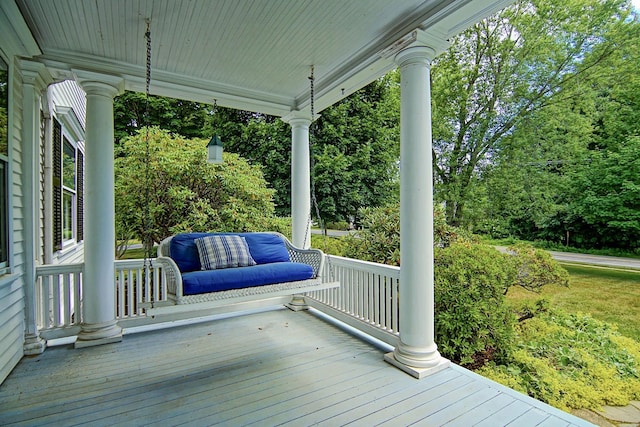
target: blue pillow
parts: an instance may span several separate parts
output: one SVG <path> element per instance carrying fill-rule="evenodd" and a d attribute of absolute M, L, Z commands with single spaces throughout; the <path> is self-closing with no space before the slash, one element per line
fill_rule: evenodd
<path fill-rule="evenodd" d="M 239 233 L 246 239 L 251 255 L 257 264 L 264 264 L 278 262 L 290 262 L 289 253 L 282 238 L 275 234 L 254 232 L 256 233 Z"/>
<path fill-rule="evenodd" d="M 213 235 L 200 238 L 194 240 L 198 249 L 201 265 L 203 270 L 209 270 L 239 267 L 244 267 L 256 265 L 256 263 L 251 256 L 245 238 L 237 235 Z"/>
<path fill-rule="evenodd" d="M 201 265 L 198 251 L 194 240 L 197 238 L 201 238 L 211 234 L 212 233 L 178 233 L 171 239 L 169 251 L 170 256 L 176 263 L 181 273 L 187 272 L 201 270 Z"/>

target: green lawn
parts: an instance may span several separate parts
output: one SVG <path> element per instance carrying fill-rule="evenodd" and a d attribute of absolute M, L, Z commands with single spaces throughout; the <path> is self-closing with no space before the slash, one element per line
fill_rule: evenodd
<path fill-rule="evenodd" d="M 560 308 L 571 313 L 587 313 L 597 319 L 617 325 L 620 333 L 640 342 L 640 271 L 621 270 L 571 264 L 562 264 L 567 270 L 572 278 L 568 288 L 557 286 L 546 286 L 540 294 L 531 293 L 520 288 L 513 288 L 508 291 L 507 298 L 514 301 L 523 300 L 536 300 L 543 297 L 549 300 L 552 307 Z"/>

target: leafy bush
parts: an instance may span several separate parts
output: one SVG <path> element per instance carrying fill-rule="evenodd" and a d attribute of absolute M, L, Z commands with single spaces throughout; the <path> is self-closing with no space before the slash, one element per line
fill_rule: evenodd
<path fill-rule="evenodd" d="M 539 292 L 542 287 L 546 285 L 553 284 L 561 286 L 568 286 L 569 282 L 569 273 L 555 261 L 548 252 L 538 249 L 526 244 L 521 243 L 508 248 L 509 252 L 515 256 L 511 259 L 515 266 L 515 276 L 510 286 L 520 286 L 527 290 L 534 292 Z"/>
<path fill-rule="evenodd" d="M 365 208 L 360 211 L 362 229 L 355 234 L 346 237 L 344 253 L 346 257 L 392 265 L 400 265 L 400 215 L 399 206 L 395 205 L 387 205 L 389 206 L 374 208 Z"/>
<path fill-rule="evenodd" d="M 457 363 L 470 367 L 480 366 L 489 360 L 504 360 L 509 355 L 513 336 L 513 316 L 505 302 L 504 291 L 515 274 L 510 256 L 499 252 L 489 246 L 455 243 L 446 248 L 436 248 L 435 257 L 435 316 L 436 338 L 441 354 Z"/>
<path fill-rule="evenodd" d="M 339 256 L 343 256 L 344 251 L 345 243 L 344 239 L 327 236 L 312 234 L 311 239 L 311 246 L 318 249 L 322 250 L 324 253 Z"/>
<path fill-rule="evenodd" d="M 584 315 L 549 311 L 519 324 L 516 328 L 516 348 L 507 364 L 492 363 L 477 370 L 480 374 L 564 410 L 571 408 L 587 408 L 596 409 L 603 405 L 625 405 L 640 398 L 640 343 L 619 334 L 613 326 Z"/>
<path fill-rule="evenodd" d="M 236 154 L 225 152 L 223 164 L 215 165 L 206 163 L 206 140 L 186 139 L 157 128 L 149 128 L 149 154 L 146 153 L 146 134 L 145 129 L 123 141 L 115 163 L 116 227 L 122 239 L 133 237 L 142 239 L 147 231 L 148 237 L 144 243 L 158 242 L 173 233 L 189 231 L 257 231 L 268 230 L 279 231 L 286 235 L 290 234 L 288 220 L 276 217 L 273 200 L 274 190 L 267 187 L 260 167 L 251 165 Z M 148 197 L 149 204 L 150 227 L 145 227 L 143 219 L 144 205 Z M 144 181 L 148 167 L 150 182 Z"/>
<path fill-rule="evenodd" d="M 365 208 L 361 210 L 359 215 L 362 219 L 361 224 L 361 230 L 345 239 L 346 243 L 344 256 L 373 262 L 377 262 L 392 265 L 400 265 L 400 208 L 398 204 L 394 204 L 375 208 Z M 446 247 L 455 242 L 461 241 L 468 242 L 475 241 L 469 232 L 459 228 L 450 226 L 446 223 L 444 209 L 438 205 L 434 209 L 434 244 L 438 247 Z"/>

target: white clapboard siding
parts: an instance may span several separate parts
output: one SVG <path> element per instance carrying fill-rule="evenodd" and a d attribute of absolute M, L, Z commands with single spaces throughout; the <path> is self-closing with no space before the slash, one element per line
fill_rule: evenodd
<path fill-rule="evenodd" d="M 22 151 L 21 146 L 22 126 L 22 92 L 20 82 L 21 78 L 18 72 L 17 63 L 10 63 L 10 87 L 9 124 L 11 128 L 9 134 L 9 157 L 10 167 L 9 180 L 10 210 L 9 225 L 12 229 L 9 234 L 10 257 L 9 261 L 12 275 L 0 277 L 0 383 L 5 379 L 23 355 L 24 327 L 24 312 L 23 273 L 25 266 L 23 232 L 25 214 L 23 209 L 22 194 Z"/>

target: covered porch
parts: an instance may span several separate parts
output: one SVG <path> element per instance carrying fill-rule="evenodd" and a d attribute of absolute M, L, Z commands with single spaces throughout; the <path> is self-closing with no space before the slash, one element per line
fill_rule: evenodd
<path fill-rule="evenodd" d="M 507 426 L 585 426 L 589 423 L 453 365 L 433 375 L 426 381 L 418 381 L 384 362 L 382 355 L 393 347 L 376 340 L 363 340 L 317 310 L 294 312 L 284 308 L 268 308 L 232 317 L 219 316 L 216 320 L 141 333 L 141 328 L 126 328 L 123 342 L 75 350 L 68 345 L 51 348 L 41 355 L 24 358 L 0 389 L 0 419 L 3 425 L 65 425 L 88 424 L 95 426 L 140 425 L 352 425 Z"/>
<path fill-rule="evenodd" d="M 40 190 L 34 178 L 27 179 L 13 197 L 25 224 L 12 243 L 24 249 L 24 271 L 16 268 L 16 329 L 24 329 L 26 340 L 13 339 L 24 357 L 0 387 L 0 424 L 95 425 L 260 424 L 389 424 L 464 425 L 587 425 L 583 421 L 454 366 L 441 356 L 434 341 L 433 220 L 431 122 L 429 74 L 431 62 L 452 36 L 511 2 L 507 0 L 307 1 L 98 1 L 93 2 L 18 0 L 2 3 L 3 22 L 14 22 L 12 41 L 17 46 L 28 40 L 31 51 L 11 68 L 25 75 L 14 78 L 23 109 L 15 113 L 15 147 L 25 147 L 25 177 L 39 168 L 39 108 L 43 88 L 52 81 L 75 80 L 86 92 L 86 135 L 84 263 L 39 266 L 34 255 L 40 232 L 37 222 Z M 145 90 L 145 53 L 143 35 L 149 22 L 155 41 L 151 93 L 276 115 L 291 124 L 293 244 L 304 246 L 309 227 L 310 205 L 309 126 L 313 123 L 312 100 L 318 112 L 396 67 L 401 69 L 401 235 L 402 269 L 331 256 L 323 279 L 340 281 L 341 288 L 308 293 L 304 300 L 310 311 L 265 310 L 289 302 L 286 296 L 204 310 L 152 315 L 148 312 L 167 302 L 167 286 L 161 264 L 146 272 L 142 260 L 114 261 L 113 98 L 124 90 Z M 234 312 L 247 314 L 186 326 L 175 323 Z M 312 65 L 316 74 L 316 99 L 309 94 L 308 77 Z M 328 316 L 351 326 L 363 340 L 341 330 Z M 50 347 L 60 339 L 75 340 L 75 346 Z M 23 165 L 15 163 L 15 176 L 21 176 Z M 174 328 L 150 331 L 162 324 Z"/>

